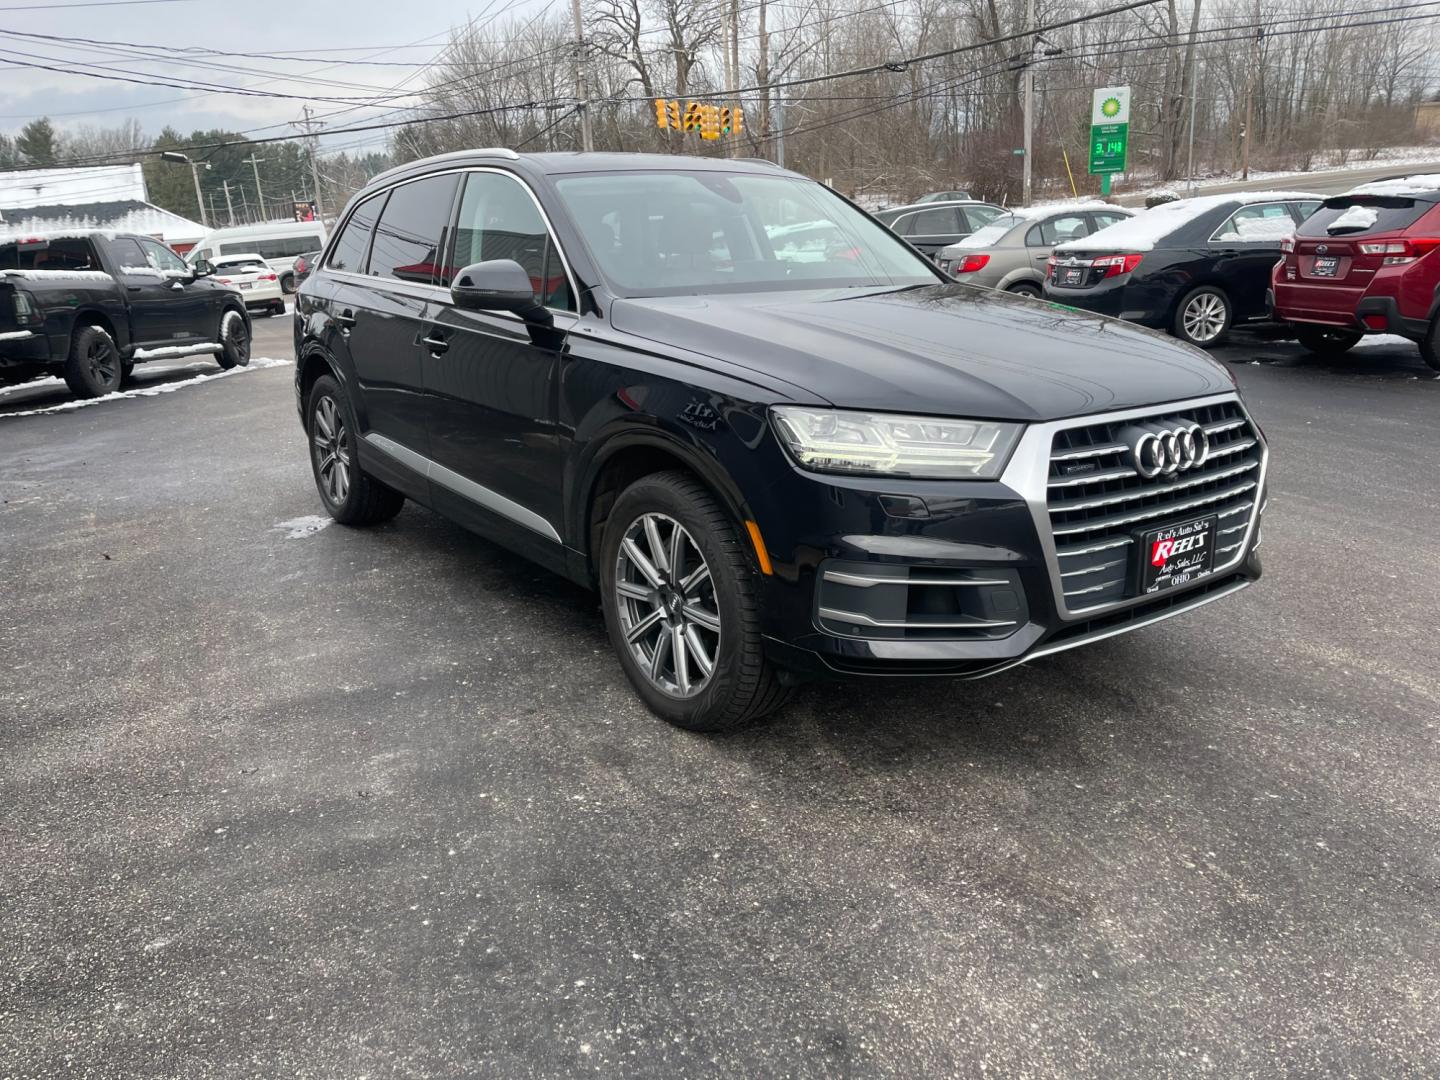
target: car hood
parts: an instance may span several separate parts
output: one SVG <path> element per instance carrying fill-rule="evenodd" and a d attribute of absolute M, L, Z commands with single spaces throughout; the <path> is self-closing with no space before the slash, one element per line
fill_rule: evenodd
<path fill-rule="evenodd" d="M 887 411 L 1037 421 L 1168 402 L 1234 390 L 1234 381 L 1222 366 L 1198 350 L 1131 324 L 1058 305 L 964 285 L 938 285 L 904 289 L 668 297 L 618 300 L 611 305 L 611 323 L 617 330 L 705 355 L 803 387 L 836 406 Z"/>

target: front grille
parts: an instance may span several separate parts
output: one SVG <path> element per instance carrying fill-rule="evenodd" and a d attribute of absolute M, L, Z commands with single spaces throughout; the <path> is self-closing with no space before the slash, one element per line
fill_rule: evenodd
<path fill-rule="evenodd" d="M 1135 577 L 1137 535 L 1145 531 L 1214 513 L 1218 518 L 1213 569 L 1217 574 L 1239 561 L 1260 493 L 1264 448 L 1258 432 L 1237 400 L 1073 427 L 1054 433 L 1047 480 L 1047 506 L 1064 606 L 1071 613 L 1105 608 L 1137 596 Z M 1144 478 L 1136 470 L 1121 432 L 1138 424 L 1161 424 L 1170 427 L 1193 422 L 1203 425 L 1210 442 L 1209 456 L 1202 464 L 1169 477 Z"/>

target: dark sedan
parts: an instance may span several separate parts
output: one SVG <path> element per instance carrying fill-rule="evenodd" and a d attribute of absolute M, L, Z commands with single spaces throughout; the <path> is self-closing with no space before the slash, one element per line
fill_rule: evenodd
<path fill-rule="evenodd" d="M 874 215 L 885 225 L 923 253 L 934 258 L 942 248 L 963 239 L 1006 212 L 1002 207 L 974 200 L 958 200 L 949 202 L 931 202 L 888 209 Z"/>
<path fill-rule="evenodd" d="M 1207 348 L 1221 344 L 1234 324 L 1268 318 L 1266 296 L 1272 267 L 1281 256 L 1281 244 L 1323 201 L 1319 195 L 1288 192 L 1266 192 L 1198 197 L 1166 203 L 1075 242 L 1057 246 L 1049 261 L 1045 283 L 1046 298 L 1169 332 L 1192 344 Z"/>

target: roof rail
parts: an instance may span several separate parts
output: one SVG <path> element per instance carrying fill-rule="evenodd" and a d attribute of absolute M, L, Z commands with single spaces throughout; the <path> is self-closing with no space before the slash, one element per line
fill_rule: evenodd
<path fill-rule="evenodd" d="M 411 161 L 385 171 L 370 179 L 367 186 L 422 162 L 427 163 L 479 156 L 492 156 L 514 161 L 521 157 L 516 151 L 503 147 L 479 148 L 458 150 Z"/>

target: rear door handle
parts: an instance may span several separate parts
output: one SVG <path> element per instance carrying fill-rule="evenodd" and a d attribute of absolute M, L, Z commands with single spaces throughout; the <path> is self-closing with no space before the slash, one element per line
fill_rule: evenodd
<path fill-rule="evenodd" d="M 433 356 L 440 356 L 448 350 L 449 346 L 448 340 L 443 337 L 438 336 L 438 331 L 432 330 L 429 335 L 422 339 L 422 343 L 426 345 Z"/>

